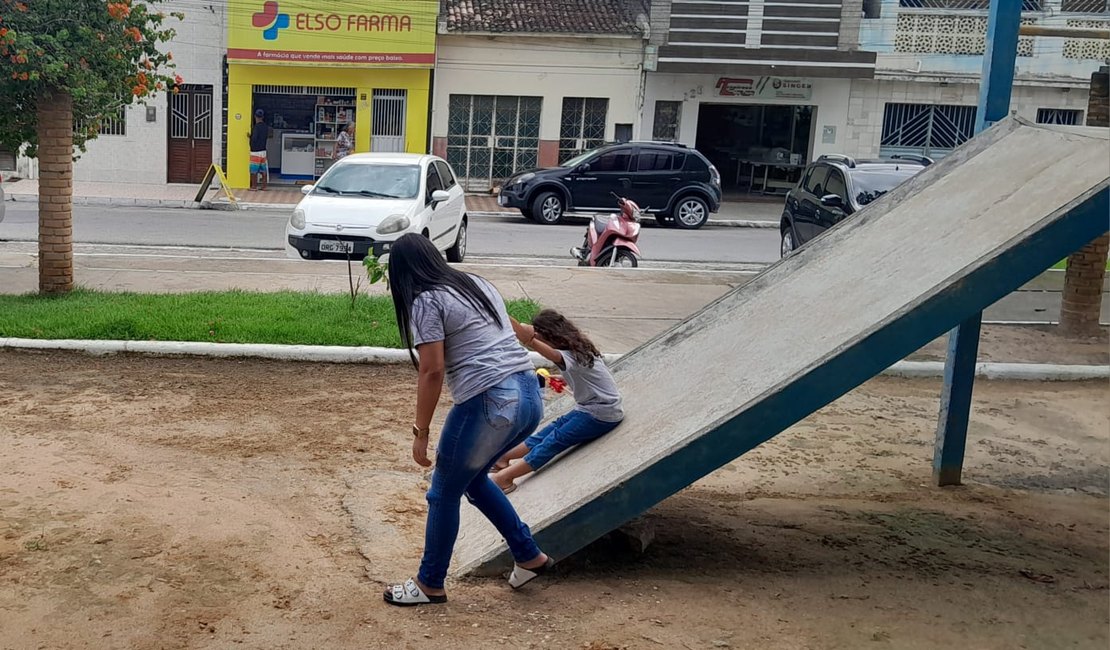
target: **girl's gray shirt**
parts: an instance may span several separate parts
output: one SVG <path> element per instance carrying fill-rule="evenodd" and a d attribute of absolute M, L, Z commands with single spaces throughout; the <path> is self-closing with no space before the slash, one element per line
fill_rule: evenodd
<path fill-rule="evenodd" d="M 621 397 L 611 373 L 601 357 L 595 358 L 592 368 L 579 364 L 571 353 L 560 350 L 565 367 L 563 376 L 572 392 L 577 404 L 576 409 L 584 412 L 603 422 L 621 422 L 624 416 Z"/>

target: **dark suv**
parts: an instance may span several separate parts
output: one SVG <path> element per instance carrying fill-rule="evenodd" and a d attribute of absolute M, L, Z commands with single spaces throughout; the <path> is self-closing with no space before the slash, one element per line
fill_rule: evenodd
<path fill-rule="evenodd" d="M 528 218 L 542 224 L 557 224 L 570 211 L 599 212 L 615 212 L 619 209 L 611 194 L 631 199 L 648 212 L 655 214 L 660 224 L 671 223 L 683 229 L 696 229 L 705 224 L 710 214 L 718 211 L 722 197 L 719 172 L 701 153 L 678 144 L 655 142 L 632 142 L 605 146 L 585 153 L 554 168 L 533 170 L 516 174 L 505 181 L 498 199 L 500 205 L 519 209 Z"/>
<path fill-rule="evenodd" d="M 780 224 L 781 242 L 780 254 L 784 257 L 933 163 L 931 158 L 913 155 L 895 155 L 879 160 L 854 160 L 850 157 L 838 155 L 824 155 L 807 167 L 798 184 L 787 195 L 784 210 Z"/>

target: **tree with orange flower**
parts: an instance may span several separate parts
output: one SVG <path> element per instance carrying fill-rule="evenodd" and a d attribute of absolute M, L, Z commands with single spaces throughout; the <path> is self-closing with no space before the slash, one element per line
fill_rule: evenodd
<path fill-rule="evenodd" d="M 154 9 L 163 0 L 0 0 L 0 113 L 0 147 L 39 157 L 39 293 L 65 293 L 73 287 L 72 244 L 72 163 L 76 151 L 84 151 L 86 142 L 96 137 L 105 118 L 117 114 L 121 106 L 144 102 L 159 91 L 175 92 L 182 79 L 175 74 L 171 54 L 160 47 L 172 39 L 175 31 L 165 26 L 169 17 L 184 18 L 179 12 L 167 15 Z"/>

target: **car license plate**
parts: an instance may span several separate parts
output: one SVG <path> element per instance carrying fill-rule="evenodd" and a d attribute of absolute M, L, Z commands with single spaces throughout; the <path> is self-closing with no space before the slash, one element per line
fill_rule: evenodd
<path fill-rule="evenodd" d="M 331 240 L 319 240 L 319 251 L 326 253 L 348 253 L 353 252 L 354 247 L 354 243 L 349 241 Z"/>

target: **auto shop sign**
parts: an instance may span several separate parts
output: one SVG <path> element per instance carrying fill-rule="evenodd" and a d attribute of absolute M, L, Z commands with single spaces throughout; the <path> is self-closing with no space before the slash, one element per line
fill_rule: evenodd
<path fill-rule="evenodd" d="M 789 99 L 810 100 L 812 93 L 812 83 L 805 79 L 762 76 L 754 77 L 720 77 L 716 84 L 717 94 L 722 97 L 733 97 L 767 99 Z"/>

